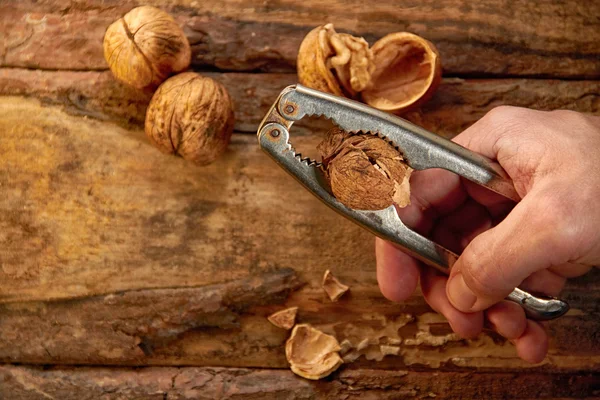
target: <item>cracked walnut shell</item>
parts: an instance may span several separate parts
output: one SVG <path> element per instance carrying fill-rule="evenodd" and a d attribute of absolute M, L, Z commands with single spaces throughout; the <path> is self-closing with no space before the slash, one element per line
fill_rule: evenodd
<path fill-rule="evenodd" d="M 344 362 L 339 354 L 341 348 L 336 338 L 321 331 L 307 324 L 300 324 L 295 326 L 289 338 L 286 343 L 285 352 L 288 361 L 293 372 L 307 379 L 316 380 L 326 377 L 338 368 Z"/>
<path fill-rule="evenodd" d="M 332 302 L 335 302 L 349 290 L 348 286 L 343 284 L 332 274 L 330 270 L 326 270 L 322 282 L 322 286 L 324 290 Z"/>
<path fill-rule="evenodd" d="M 306 36 L 301 44 L 297 59 L 298 78 L 300 83 L 311 88 L 341 96 L 358 99 L 375 108 L 398 114 L 402 114 L 420 106 L 431 97 L 441 82 L 442 69 L 438 51 L 432 43 L 416 35 L 405 32 L 392 33 L 380 39 L 370 49 L 365 39 L 335 32 L 332 23 L 314 29 Z"/>
<path fill-rule="evenodd" d="M 369 134 L 359 134 L 353 135 L 339 129 L 335 128 L 328 132 L 326 139 L 317 146 L 322 156 L 325 174 L 329 181 L 333 194 L 341 203 L 350 208 L 361 210 L 380 210 L 388 207 L 393 204 L 404 207 L 410 204 L 410 185 L 409 181 L 412 170 L 405 162 L 401 154 L 385 140 Z"/>
<path fill-rule="evenodd" d="M 145 132 L 152 143 L 164 153 L 175 154 L 180 156 L 199 165 L 205 165 L 212 162 L 225 151 L 232 135 L 234 120 L 233 104 L 229 95 L 224 86 L 212 79 L 193 72 L 186 72 L 170 78 L 162 84 L 154 94 L 147 110 L 145 124 Z"/>
<path fill-rule="evenodd" d="M 286 309 L 276 312 L 272 314 L 268 317 L 268 321 L 272 323 L 276 327 L 288 330 L 292 328 L 295 324 L 295 322 L 298 310 L 298 307 L 291 307 Z"/>
<path fill-rule="evenodd" d="M 353 98 L 368 85 L 375 67 L 372 54 L 368 47 L 368 43 L 364 39 L 341 33 L 335 31 L 331 23 L 314 29 L 306 36 L 301 44 L 297 60 L 297 67 L 299 82 L 304 85 L 312 88 L 340 96 L 344 96 Z"/>
<path fill-rule="evenodd" d="M 164 81 L 170 75 L 187 69 L 191 60 L 191 51 L 189 43 L 181 28 L 169 14 L 157 8 L 149 6 L 141 6 L 132 10 L 109 26 L 105 34 L 103 45 L 105 58 L 114 76 L 119 80 L 138 89 L 149 88 L 154 89 Z"/>

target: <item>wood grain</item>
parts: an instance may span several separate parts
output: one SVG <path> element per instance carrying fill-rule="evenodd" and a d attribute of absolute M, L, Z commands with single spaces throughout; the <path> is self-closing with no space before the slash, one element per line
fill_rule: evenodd
<path fill-rule="evenodd" d="M 294 71 L 297 50 L 303 37 L 315 26 L 332 21 L 339 30 L 363 36 L 371 43 L 390 32 L 408 31 L 421 35 L 435 43 L 440 51 L 445 73 L 454 76 L 521 75 L 543 77 L 600 78 L 600 51 L 597 44 L 600 40 L 600 3 L 592 1 L 565 0 L 559 3 L 552 0 L 532 2 L 521 0 L 502 2 L 487 0 L 475 3 L 466 0 L 382 1 L 373 2 L 367 7 L 360 0 L 323 2 L 318 0 L 265 2 L 248 0 L 206 1 L 177 0 L 163 1 L 154 0 L 143 3 L 157 5 L 171 13 L 184 28 L 193 49 L 193 66 L 233 71 Z M 107 66 L 102 55 L 102 38 L 109 24 L 140 3 L 134 0 L 95 0 L 74 3 L 66 0 L 25 1 L 9 0 L 0 4 L 0 31 L 6 33 L 0 41 L 0 66 L 37 69 L 104 70 Z"/>
<path fill-rule="evenodd" d="M 346 370 L 336 374 L 326 381 L 314 382 L 300 379 L 288 371 L 223 368 L 144 368 L 135 370 L 119 368 L 42 368 L 4 365 L 0 367 L 0 397 L 16 400 L 70 400 L 91 399 L 116 400 L 120 399 L 137 400 L 223 400 L 242 399 L 246 400 L 337 399 L 423 399 L 430 398 L 441 399 L 474 398 L 491 400 L 533 398 L 548 400 L 570 398 L 588 399 L 597 398 L 599 392 L 598 383 L 600 376 L 596 373 L 573 375 L 562 374 L 550 375 L 536 372 L 508 373 L 462 372 L 431 373 L 406 370 L 385 371 L 368 369 Z"/>
<path fill-rule="evenodd" d="M 598 398 L 600 387 L 600 270 L 570 281 L 562 295 L 573 307 L 567 315 L 546 325 L 551 337 L 548 358 L 534 367 L 520 360 L 512 344 L 488 329 L 474 339 L 464 340 L 453 334 L 446 320 L 428 308 L 419 292 L 399 305 L 383 299 L 376 284 L 372 236 L 328 209 L 282 171 L 260 151 L 252 133 L 283 87 L 295 83 L 296 53 L 303 36 L 315 26 L 332 21 L 338 30 L 364 36 L 371 44 L 389 32 L 410 31 L 432 40 L 440 50 L 446 78 L 432 101 L 405 118 L 449 138 L 468 127 L 495 106 L 508 104 L 543 110 L 568 109 L 600 115 L 600 2 L 552 1 L 383 0 L 365 5 L 364 1 L 225 0 L 221 1 L 159 0 L 8 0 L 0 2 L 0 329 L 0 399 L 247 399 L 544 398 Z M 102 56 L 102 39 L 107 25 L 140 4 L 155 4 L 172 14 L 184 30 L 193 48 L 192 68 L 224 83 L 236 102 L 236 132 L 226 155 L 203 169 L 153 149 L 141 129 L 151 93 L 133 90 L 114 81 Z M 298 320 L 353 343 L 356 358 L 319 383 L 302 379 L 289 372 L 283 349 L 289 332 L 270 325 L 267 315 L 289 306 L 299 306 Z M 294 147 L 309 155 L 329 123 L 320 119 L 295 125 Z M 338 303 L 330 302 L 319 285 L 326 268 L 352 288 Z M 397 347 L 397 355 L 386 355 L 382 345 Z"/>
<path fill-rule="evenodd" d="M 300 306 L 299 319 L 356 344 L 366 338 L 373 342 L 353 365 L 369 368 L 426 368 L 438 370 L 495 369 L 519 371 L 531 368 L 518 359 L 512 345 L 489 331 L 469 342 L 453 336 L 444 319 L 432 313 L 419 295 L 398 306 L 383 299 L 376 284 L 371 236 L 322 205 L 261 153 L 252 135 L 236 135 L 228 153 L 213 165 L 199 169 L 174 156 L 165 156 L 149 145 L 141 130 L 126 130 L 110 123 L 68 115 L 55 107 L 41 107 L 37 100 L 14 97 L 0 98 L 0 194 L 0 327 L 0 362 L 56 364 L 197 365 L 286 368 L 283 345 L 288 333 L 271 326 L 265 317 L 286 306 Z M 574 282 L 565 295 L 574 308 L 570 315 L 549 325 L 553 339 L 549 358 L 540 368 L 547 371 L 597 371 L 600 367 L 600 344 L 597 337 L 600 309 L 600 272 Z M 330 303 L 319 286 L 324 270 L 331 269 L 352 291 L 338 303 Z M 392 338 L 402 346 L 397 357 L 384 357 L 380 347 Z M 317 144 L 314 135 L 300 136 L 298 144 Z"/>
<path fill-rule="evenodd" d="M 428 129 L 447 137 L 453 136 L 465 129 L 495 107 L 501 105 L 511 105 L 543 110 L 568 109 L 600 115 L 600 81 L 572 81 L 529 79 L 470 79 L 446 78 L 432 100 L 419 110 L 403 116 Z M 68 114 L 91 117 L 103 121 L 114 121 L 125 127 L 138 128 L 143 126 L 146 108 L 152 94 L 133 89 L 117 82 L 109 72 L 87 71 L 83 72 L 30 70 L 17 68 L 0 68 L 0 95 L 21 95 L 39 98 L 44 104 L 60 104 Z M 206 73 L 211 77 L 223 83 L 235 101 L 236 131 L 241 132 L 255 133 L 258 125 L 283 88 L 297 82 L 295 74 Z M 314 131 L 325 131 L 328 125 L 320 121 L 303 120 L 299 125 Z"/>

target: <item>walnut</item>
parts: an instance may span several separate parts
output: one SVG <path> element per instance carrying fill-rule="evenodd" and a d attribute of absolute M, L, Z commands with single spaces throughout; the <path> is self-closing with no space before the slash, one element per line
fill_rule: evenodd
<path fill-rule="evenodd" d="M 393 204 L 404 207 L 410 204 L 410 186 L 409 181 L 412 170 L 405 162 L 401 154 L 391 145 L 386 141 L 378 137 L 368 134 L 353 135 L 336 128 L 328 132 L 326 139 L 318 145 L 318 149 L 322 156 L 326 175 L 329 180 L 333 195 L 342 203 L 350 208 L 364 210 L 378 210 L 386 208 Z"/>
<path fill-rule="evenodd" d="M 341 296 L 349 290 L 349 286 L 342 284 L 328 269 L 324 275 L 322 283 L 323 288 L 332 302 L 336 302 Z"/>
<path fill-rule="evenodd" d="M 431 97 L 441 82 L 441 64 L 438 52 L 432 43 L 414 34 L 403 32 L 389 34 L 378 41 L 370 48 L 364 39 L 336 32 L 331 23 L 314 29 L 306 36 L 301 44 L 297 59 L 298 80 L 301 84 L 319 90 L 337 95 L 362 100 L 375 108 L 399 114 L 407 112 L 421 105 Z"/>
<path fill-rule="evenodd" d="M 337 369 L 343 362 L 339 354 L 340 346 L 336 338 L 326 334 L 319 330 L 307 324 L 299 324 L 294 327 L 290 337 L 286 343 L 285 352 L 292 371 L 298 375 L 311 380 L 317 380 L 327 376 Z"/>
<path fill-rule="evenodd" d="M 314 28 L 305 38 L 300 47 L 297 62 L 298 79 L 301 84 L 323 91 L 335 94 L 339 96 L 356 97 L 357 93 L 365 89 L 370 80 L 371 73 L 374 71 L 373 56 L 368 47 L 368 43 L 364 39 L 354 37 L 348 34 L 337 33 L 331 24 Z"/>
<path fill-rule="evenodd" d="M 277 312 L 273 314 L 268 317 L 269 322 L 278 327 L 288 330 L 294 326 L 297 313 L 299 307 L 292 307 Z"/>
<path fill-rule="evenodd" d="M 151 142 L 164 153 L 175 154 L 180 156 L 199 165 L 205 165 L 214 161 L 218 156 L 224 152 L 230 140 L 233 129 L 234 117 L 232 101 L 224 86 L 212 79 L 193 72 L 186 72 L 170 78 L 162 84 L 154 94 L 147 110 L 145 125 L 145 131 Z"/>
<path fill-rule="evenodd" d="M 116 78 L 123 82 L 139 89 L 148 88 L 154 89 L 170 75 L 187 69 L 191 60 L 191 52 L 189 43 L 182 30 L 170 15 L 159 9 L 149 6 L 142 6 L 134 9 L 108 27 L 104 37 L 104 56 Z"/>

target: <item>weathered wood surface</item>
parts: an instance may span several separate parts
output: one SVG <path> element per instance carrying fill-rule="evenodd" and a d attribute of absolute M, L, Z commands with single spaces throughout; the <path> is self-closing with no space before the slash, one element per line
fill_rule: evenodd
<path fill-rule="evenodd" d="M 574 307 L 567 316 L 547 324 L 551 336 L 550 353 L 541 365 L 531 366 L 519 360 L 511 344 L 488 330 L 474 340 L 457 339 L 444 319 L 432 313 L 418 293 L 402 305 L 384 300 L 377 287 L 371 236 L 326 208 L 286 175 L 258 149 L 255 136 L 236 134 L 226 155 L 209 167 L 200 168 L 152 149 L 141 128 L 150 93 L 137 92 L 114 81 L 100 51 L 105 28 L 140 1 L 7 0 L 0 3 L 0 99 L 0 364 L 0 398 L 37 399 L 338 398 L 598 398 L 600 389 L 600 270 L 570 282 L 563 295 Z M 388 32 L 408 30 L 432 39 L 441 51 L 446 77 L 436 96 L 422 109 L 406 117 L 445 137 L 459 133 L 496 105 L 509 104 L 545 110 L 563 108 L 600 115 L 600 82 L 600 59 L 600 3 L 568 0 L 562 2 L 426 0 L 421 2 L 384 0 L 367 6 L 361 1 L 170 1 L 148 1 L 172 13 L 183 27 L 193 46 L 193 67 L 226 84 L 236 102 L 236 132 L 251 133 L 283 87 L 296 81 L 294 70 L 296 52 L 302 38 L 313 26 L 330 21 L 342 30 L 365 36 L 371 43 Z M 298 319 L 355 344 L 370 339 L 361 356 L 321 382 L 308 382 L 288 372 L 283 348 L 288 332 L 273 327 L 265 317 L 287 306 L 299 306 Z M 352 289 L 339 303 L 330 303 L 319 286 L 324 270 L 330 269 Z M 302 151 L 314 147 L 327 123 L 313 120 L 295 128 L 295 145 Z M 382 355 L 381 344 L 399 345 L 398 356 Z M 52 365 L 41 368 L 14 364 Z"/>
<path fill-rule="evenodd" d="M 468 342 L 452 336 L 444 320 L 432 314 L 419 296 L 402 305 L 393 305 L 380 296 L 375 279 L 372 237 L 321 204 L 261 153 L 252 135 L 235 135 L 229 152 L 212 166 L 197 169 L 179 158 L 163 155 L 150 146 L 142 132 L 66 114 L 57 108 L 40 106 L 39 101 L 6 96 L 0 100 L 0 190 L 0 265 L 0 361 L 48 364 L 207 365 L 286 368 L 282 347 L 288 333 L 270 326 L 265 316 L 285 306 L 299 305 L 301 319 L 356 344 L 367 337 L 374 341 L 357 364 L 369 366 L 382 357 L 379 346 L 394 338 L 403 342 L 399 357 L 388 357 L 376 363 L 380 368 L 406 366 L 451 370 L 473 367 L 508 370 L 529 368 L 517 358 L 511 345 L 490 332 Z M 551 353 L 542 369 L 550 371 L 597 371 L 600 367 L 599 323 L 600 273 L 596 273 L 574 284 L 566 295 L 574 308 L 569 316 L 549 324 L 553 337 Z M 352 288 L 350 297 L 338 303 L 330 304 L 319 286 L 324 270 L 331 269 Z M 316 144 L 314 135 L 299 136 L 300 144 Z"/>
<path fill-rule="evenodd" d="M 363 369 L 340 371 L 325 381 L 315 382 L 300 379 L 288 371 L 226 368 L 162 368 L 152 367 L 133 370 L 116 368 L 54 368 L 46 369 L 23 366 L 0 366 L 0 397 L 15 400 L 83 400 L 92 399 L 115 400 L 125 399 L 130 400 L 224 400 L 241 399 L 245 400 L 340 399 L 390 400 L 395 399 L 445 399 L 468 398 L 493 400 L 535 398 L 548 400 L 575 397 L 581 399 L 599 398 L 598 374 L 583 374 L 579 376 L 554 375 L 532 372 L 513 373 L 449 372 L 434 374 L 409 370 L 386 371 Z"/>
<path fill-rule="evenodd" d="M 432 100 L 421 109 L 403 116 L 424 127 L 443 136 L 453 136 L 465 129 L 483 116 L 487 111 L 499 105 L 511 105 L 543 110 L 568 109 L 594 114 L 600 114 L 600 81 L 576 81 L 529 79 L 472 79 L 446 78 Z M 5 68 L 0 70 L 0 95 L 20 95 L 37 97 L 47 104 L 61 104 L 69 114 L 93 117 L 98 120 L 115 121 L 126 127 L 142 127 L 151 93 L 144 93 L 117 82 L 109 72 L 97 72 L 47 71 Z M 255 133 L 258 125 L 283 88 L 296 82 L 296 74 L 205 73 L 225 84 L 234 99 L 236 115 L 236 131 Z M 316 130 L 323 130 L 323 123 L 307 120 L 299 124 Z"/>
<path fill-rule="evenodd" d="M 475 2 L 458 0 L 395 1 L 387 0 L 372 2 L 366 8 L 363 0 L 328 2 L 317 0 L 254 1 L 246 0 L 209 1 L 179 0 L 162 1 L 153 0 L 142 4 L 154 4 L 172 13 L 184 28 L 193 48 L 193 66 L 241 71 L 260 70 L 293 71 L 298 47 L 304 35 L 317 25 L 332 22 L 340 29 L 364 36 L 370 43 L 390 32 L 409 31 L 428 38 L 438 46 L 446 73 L 452 75 L 526 75 L 530 76 L 600 78 L 600 20 L 600 2 L 569 0 L 559 2 L 547 0 L 533 2 L 525 0 L 499 1 L 488 0 Z M 105 28 L 114 20 L 142 2 L 134 0 L 94 0 L 73 2 L 65 0 L 7 0 L 0 5 L 0 30 L 5 35 L 0 41 L 0 66 L 42 69 L 98 70 L 106 68 L 101 47 Z"/>

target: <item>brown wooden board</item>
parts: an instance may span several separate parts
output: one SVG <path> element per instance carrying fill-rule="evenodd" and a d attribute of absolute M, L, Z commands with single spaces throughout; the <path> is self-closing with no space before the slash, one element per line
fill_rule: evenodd
<path fill-rule="evenodd" d="M 286 368 L 283 345 L 288 333 L 271 326 L 265 318 L 271 313 L 289 305 L 300 306 L 300 319 L 355 344 L 366 338 L 374 341 L 357 363 L 381 368 L 415 366 L 453 370 L 473 367 L 509 370 L 529 368 L 516 357 L 513 346 L 489 331 L 471 342 L 452 336 L 445 321 L 430 311 L 419 296 L 399 306 L 386 301 L 379 293 L 375 279 L 372 237 L 321 204 L 261 152 L 253 135 L 236 135 L 227 154 L 212 166 L 201 168 L 154 150 L 140 130 L 126 130 L 114 124 L 68 115 L 56 107 L 41 107 L 38 100 L 7 97 L 0 99 L 0 158 L 0 185 L 3 195 L 0 201 L 0 283 L 1 361 L 50 364 L 211 365 Z M 554 371 L 596 371 L 600 364 L 600 346 L 595 333 L 598 329 L 598 274 L 593 274 L 572 285 L 567 295 L 574 308 L 569 316 L 549 324 L 553 338 L 551 354 L 542 368 Z M 352 289 L 342 302 L 330 303 L 319 286 L 324 270 L 331 269 Z M 403 343 L 399 356 L 382 358 L 380 346 L 392 338 Z M 299 144 L 316 144 L 314 135 L 300 135 Z"/>
<path fill-rule="evenodd" d="M 446 78 L 432 100 L 421 109 L 403 116 L 418 124 L 442 136 L 451 137 L 465 129 L 494 107 L 502 105 L 511 105 L 543 110 L 566 109 L 600 115 L 600 81 L 576 81 L 529 79 L 470 79 Z M 61 104 L 69 114 L 89 117 L 104 121 L 114 121 L 126 127 L 143 127 L 145 111 L 152 94 L 133 89 L 117 82 L 110 72 L 96 72 L 48 71 L 5 68 L 0 70 L 0 95 L 21 95 L 39 98 L 46 104 Z M 281 91 L 287 86 L 297 82 L 295 74 L 205 73 L 225 84 L 235 102 L 236 123 L 235 127 L 238 132 L 255 133 L 258 125 Z M 320 121 L 301 121 L 300 126 L 310 127 L 312 131 L 324 131 L 326 125 Z"/>
<path fill-rule="evenodd" d="M 334 213 L 307 192 L 261 152 L 252 133 L 283 87 L 295 83 L 296 53 L 303 36 L 320 23 L 333 22 L 339 30 L 363 36 L 371 43 L 390 32 L 411 31 L 432 40 L 440 50 L 445 77 L 436 95 L 423 108 L 404 117 L 444 137 L 452 137 L 475 122 L 496 105 L 513 105 L 543 110 L 566 109 L 600 115 L 600 3 L 575 1 L 392 1 L 306 1 L 191 0 L 147 1 L 171 13 L 183 28 L 192 46 L 192 68 L 225 84 L 236 107 L 236 130 L 226 154 L 210 166 L 201 168 L 153 149 L 143 131 L 145 111 L 152 94 L 128 88 L 114 80 L 102 56 L 102 38 L 108 25 L 141 2 L 133 0 L 7 0 L 0 3 L 0 399 L 354 399 L 438 398 L 525 399 L 599 398 L 600 394 L 600 270 L 569 282 L 562 296 L 573 306 L 567 316 L 546 324 L 551 337 L 548 358 L 535 367 L 518 359 L 513 345 L 488 329 L 475 339 L 465 341 L 454 335 L 446 321 L 427 306 L 419 293 L 399 305 L 383 299 L 377 287 L 372 236 Z M 298 321 L 311 324 L 341 340 L 368 344 L 331 376 L 315 383 L 290 373 L 283 349 L 289 332 L 269 324 L 267 316 L 290 305 L 299 307 Z M 309 155 L 331 123 L 312 119 L 293 126 L 295 148 Z M 335 304 L 328 299 L 319 284 L 327 268 L 351 289 Z M 397 355 L 386 355 L 384 346 L 396 346 Z"/>
<path fill-rule="evenodd" d="M 293 71 L 298 48 L 303 37 L 314 27 L 331 21 L 340 30 L 363 36 L 371 43 L 389 33 L 401 31 L 413 32 L 432 41 L 439 47 L 445 73 L 451 75 L 519 75 L 545 77 L 600 78 L 600 23 L 597 17 L 600 13 L 600 2 L 569 0 L 558 3 L 552 0 L 535 1 L 517 0 L 508 2 L 451 0 L 400 1 L 386 0 L 366 4 L 362 1 L 322 1 L 318 0 L 265 2 L 242 0 L 211 1 L 173 0 L 165 1 L 153 0 L 142 3 L 157 5 L 171 13 L 184 28 L 193 49 L 193 66 L 238 71 Z M 133 0 L 91 0 L 73 3 L 67 0 L 8 0 L 0 4 L 0 29 L 5 35 L 0 41 L 0 66 L 19 67 L 35 69 L 103 70 L 107 68 L 102 51 L 102 38 L 108 25 L 140 3 Z"/>
<path fill-rule="evenodd" d="M 559 374 L 553 375 L 534 372 L 508 373 L 457 372 L 431 373 L 408 370 L 396 370 L 386 371 L 366 369 L 343 370 L 324 381 L 313 382 L 298 378 L 288 371 L 229 368 L 144 368 L 135 370 L 119 368 L 54 368 L 46 369 L 23 366 L 0 366 L 0 397 L 15 400 L 35 400 L 39 399 L 70 400 L 94 399 L 113 400 L 210 400 L 219 399 L 270 400 L 315 399 L 380 399 L 385 400 L 400 399 L 447 399 L 466 398 L 496 400 L 536 398 L 550 400 L 570 398 L 589 399 L 596 398 L 600 394 L 598 384 L 600 377 L 596 372 L 574 376 Z"/>

